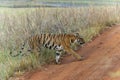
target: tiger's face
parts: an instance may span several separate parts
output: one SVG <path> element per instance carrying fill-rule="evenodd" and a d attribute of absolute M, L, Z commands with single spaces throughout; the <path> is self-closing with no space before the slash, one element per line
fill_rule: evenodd
<path fill-rule="evenodd" d="M 82 45 L 86 42 L 85 41 L 79 34 L 80 33 L 75 33 L 73 39 L 71 39 L 71 42 L 77 45 Z"/>
<path fill-rule="evenodd" d="M 78 38 L 73 42 L 79 45 L 83 45 L 85 43 L 84 39 L 79 37 L 80 38 Z"/>

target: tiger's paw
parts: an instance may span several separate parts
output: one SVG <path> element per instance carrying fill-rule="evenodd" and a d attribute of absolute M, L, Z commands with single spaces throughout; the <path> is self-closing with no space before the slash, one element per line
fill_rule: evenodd
<path fill-rule="evenodd" d="M 56 62 L 57 65 L 60 65 L 62 63 L 60 62 Z"/>
<path fill-rule="evenodd" d="M 85 57 L 81 56 L 78 58 L 78 61 L 81 61 L 85 59 Z"/>

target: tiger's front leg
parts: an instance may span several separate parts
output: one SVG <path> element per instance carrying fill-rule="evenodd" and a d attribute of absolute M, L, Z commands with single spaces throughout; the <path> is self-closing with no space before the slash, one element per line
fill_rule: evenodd
<path fill-rule="evenodd" d="M 73 50 L 69 47 L 66 47 L 65 50 L 66 52 L 72 54 L 76 59 L 81 61 L 82 60 L 85 58 L 83 57 L 78 54 Z"/>
<path fill-rule="evenodd" d="M 61 55 L 62 52 L 60 51 L 56 51 L 56 55 L 55 60 L 56 60 L 56 64 L 60 64 L 60 60 L 59 62 Z"/>

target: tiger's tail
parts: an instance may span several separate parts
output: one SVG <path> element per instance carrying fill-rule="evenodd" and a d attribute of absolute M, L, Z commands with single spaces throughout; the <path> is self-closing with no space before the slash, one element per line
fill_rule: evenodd
<path fill-rule="evenodd" d="M 11 52 L 10 53 L 9 52 L 10 56 L 15 57 L 21 55 L 21 56 L 25 55 L 21 52 L 24 50 L 26 43 L 26 41 L 24 41 L 19 51 L 16 51 L 16 54 L 14 54 L 15 49 L 9 51 Z"/>

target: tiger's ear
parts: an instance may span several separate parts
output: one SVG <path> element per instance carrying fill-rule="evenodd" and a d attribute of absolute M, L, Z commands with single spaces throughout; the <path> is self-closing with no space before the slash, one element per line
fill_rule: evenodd
<path fill-rule="evenodd" d="M 74 36 L 79 37 L 80 36 L 78 32 L 73 34 L 76 35 Z"/>
<path fill-rule="evenodd" d="M 77 37 L 84 38 L 84 37 L 77 32 L 78 33 L 75 33 L 73 34 Z"/>

